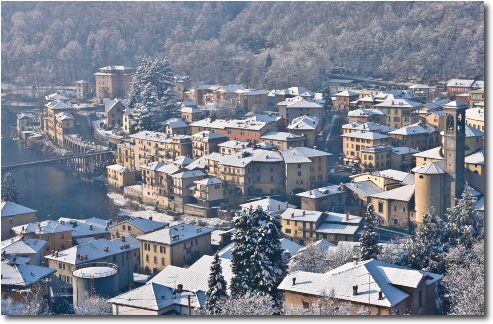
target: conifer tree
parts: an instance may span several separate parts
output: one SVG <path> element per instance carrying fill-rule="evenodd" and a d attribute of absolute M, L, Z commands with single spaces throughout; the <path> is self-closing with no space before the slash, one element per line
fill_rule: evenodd
<path fill-rule="evenodd" d="M 269 294 L 277 301 L 280 299 L 278 295 L 277 287 L 286 275 L 287 269 L 287 257 L 283 252 L 281 244 L 282 235 L 281 234 L 281 226 L 278 220 L 273 217 L 270 213 L 266 213 L 261 207 L 253 211 L 254 218 L 256 221 L 257 229 L 254 234 L 258 237 L 254 252 L 251 258 L 251 264 L 253 275 L 253 280 L 252 285 L 256 291 L 263 293 Z"/>
<path fill-rule="evenodd" d="M 376 259 L 380 251 L 380 247 L 378 245 L 378 235 L 376 227 L 378 222 L 377 218 L 378 216 L 374 213 L 374 209 L 373 204 L 370 203 L 367 208 L 367 212 L 365 214 L 365 224 L 364 231 L 360 238 L 362 260 Z"/>
<path fill-rule="evenodd" d="M 326 110 L 327 111 L 332 109 L 333 105 L 331 97 L 330 89 L 327 82 L 324 82 L 321 90 L 323 100 L 325 100 L 324 105 L 324 110 Z"/>
<path fill-rule="evenodd" d="M 242 212 L 237 214 L 233 219 L 233 224 L 236 231 L 233 235 L 232 239 L 233 243 L 232 252 L 232 262 L 231 264 L 233 275 L 230 288 L 232 296 L 238 296 L 243 295 L 248 292 L 252 292 L 253 288 L 251 284 L 253 281 L 253 275 L 251 265 L 251 258 L 255 250 L 256 243 L 256 238 L 255 232 L 256 228 L 255 220 L 253 216 L 253 210 L 251 209 L 247 212 Z"/>
<path fill-rule="evenodd" d="M 264 74 L 267 73 L 267 72 L 272 65 L 272 59 L 270 55 L 269 53 L 266 59 L 264 70 Z"/>
<path fill-rule="evenodd" d="M 470 192 L 467 182 L 464 187 L 464 191 L 462 194 L 461 199 L 458 199 L 456 205 L 452 208 L 448 208 L 446 214 L 447 228 L 449 236 L 449 245 L 452 247 L 459 245 L 464 245 L 467 249 L 471 247 L 474 240 L 483 237 L 484 231 L 483 224 L 483 220 L 478 213 L 474 205 L 473 197 Z"/>
<path fill-rule="evenodd" d="M 16 203 L 18 202 L 18 193 L 16 184 L 15 179 L 11 173 L 7 172 L 4 177 L 3 180 L 1 190 L 2 200 L 8 201 Z"/>
<path fill-rule="evenodd" d="M 216 314 L 216 315 L 221 313 L 221 305 L 227 297 L 227 284 L 224 278 L 222 273 L 222 269 L 218 253 L 216 252 L 214 259 L 211 266 L 211 271 L 209 276 L 208 285 L 207 298 L 205 303 L 204 308 L 209 314 Z"/>

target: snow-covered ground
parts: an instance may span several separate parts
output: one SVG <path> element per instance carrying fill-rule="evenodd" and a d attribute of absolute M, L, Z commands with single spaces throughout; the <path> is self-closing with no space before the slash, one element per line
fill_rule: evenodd
<path fill-rule="evenodd" d="M 171 226 L 183 223 L 202 226 L 217 229 L 229 229 L 232 225 L 231 223 L 217 218 L 205 218 L 188 215 L 173 216 L 161 211 L 156 211 L 155 207 L 139 203 L 126 198 L 121 194 L 113 192 L 108 192 L 108 197 L 114 201 L 115 205 L 120 206 L 120 210 L 119 215 L 121 216 L 138 217 L 148 219 L 152 215 L 152 220 L 162 222 L 169 223 Z M 133 210 L 127 206 L 130 202 L 139 206 L 138 210 Z"/>

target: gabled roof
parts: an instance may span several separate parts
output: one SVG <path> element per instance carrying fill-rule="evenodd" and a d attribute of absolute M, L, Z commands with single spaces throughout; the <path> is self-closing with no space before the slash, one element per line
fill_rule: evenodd
<path fill-rule="evenodd" d="M 385 100 L 384 102 L 377 104 L 373 107 L 382 107 L 387 108 L 385 107 L 394 108 L 413 108 L 422 105 L 421 103 L 420 103 L 405 99 L 388 99 L 390 100 Z"/>
<path fill-rule="evenodd" d="M 292 120 L 292 121 L 287 127 L 287 129 L 294 130 L 313 130 L 317 129 L 319 123 L 319 119 L 317 117 L 311 116 L 301 116 Z"/>
<path fill-rule="evenodd" d="M 8 217 L 30 213 L 36 213 L 37 211 L 33 209 L 28 208 L 10 201 L 5 201 L 1 202 L 1 217 Z"/>
<path fill-rule="evenodd" d="M 283 141 L 296 140 L 300 140 L 304 138 L 304 136 L 299 135 L 287 132 L 269 131 L 265 133 L 259 138 L 265 140 L 265 139 L 272 140 Z"/>
<path fill-rule="evenodd" d="M 108 166 L 107 167 L 107 168 L 115 171 L 120 173 L 124 173 L 135 172 L 135 170 L 129 168 L 116 164 Z"/>
<path fill-rule="evenodd" d="M 279 106 L 285 106 L 288 108 L 323 108 L 323 107 L 317 100 L 308 98 L 300 97 L 297 97 L 293 98 L 289 98 L 283 101 L 278 103 Z"/>
<path fill-rule="evenodd" d="M 6 255 L 29 254 L 35 254 L 39 252 L 43 248 L 47 241 L 42 240 L 38 239 L 34 239 L 20 236 L 18 236 L 5 240 L 1 242 L 1 251 L 3 255 L 4 251 Z"/>
<path fill-rule="evenodd" d="M 52 101 L 47 104 L 46 105 L 47 108 L 53 110 L 70 109 L 72 108 L 72 104 L 70 102 L 66 101 Z"/>
<path fill-rule="evenodd" d="M 220 138 L 225 139 L 227 138 L 227 136 L 213 132 L 214 131 L 203 131 L 192 135 L 192 140 L 195 141 L 208 141 L 212 139 L 216 139 Z"/>
<path fill-rule="evenodd" d="M 319 274 L 300 271 L 290 274 L 284 278 L 278 288 L 282 290 L 320 296 L 329 294 L 332 290 L 336 299 L 365 304 L 370 300 L 370 304 L 385 307 L 392 307 L 411 296 L 399 287 L 414 287 L 426 279 L 426 286 L 430 285 L 441 279 L 443 276 L 435 274 L 407 268 L 371 259 L 371 260 L 360 262 L 356 265 L 349 263 L 334 269 L 324 274 Z M 356 295 L 353 295 L 353 286 L 358 286 L 358 291 Z M 383 294 L 383 299 L 379 299 L 379 293 L 381 290 Z M 293 279 L 296 278 L 296 284 L 292 285 Z"/>
<path fill-rule="evenodd" d="M 240 149 L 245 148 L 250 146 L 250 143 L 248 142 L 239 141 L 235 140 L 231 140 L 229 141 L 228 141 L 218 144 L 219 147 L 223 147 L 236 149 Z"/>
<path fill-rule="evenodd" d="M 107 113 L 118 103 L 122 105 L 123 107 L 122 111 L 126 109 L 127 107 L 119 100 L 115 98 L 114 100 L 109 99 L 105 99 L 104 102 L 105 109 L 105 113 Z"/>
<path fill-rule="evenodd" d="M 175 165 L 184 167 L 194 162 L 194 160 L 186 156 L 179 156 L 173 159 L 169 159 L 167 162 L 172 164 Z M 160 171 L 159 169 L 158 171 Z"/>
<path fill-rule="evenodd" d="M 362 109 L 358 109 L 351 111 L 348 112 L 348 117 L 359 117 L 363 116 L 380 115 L 386 115 L 387 113 L 387 111 L 386 110 L 378 109 L 372 109 L 360 108 Z"/>
<path fill-rule="evenodd" d="M 151 232 L 169 225 L 168 223 L 159 222 L 152 220 L 151 220 L 138 217 L 127 220 L 126 222 L 130 224 L 143 231 L 144 233 Z"/>
<path fill-rule="evenodd" d="M 344 190 L 340 190 L 340 189 L 339 185 L 329 185 L 331 186 L 327 186 L 295 194 L 300 197 L 312 198 L 317 199 L 317 198 L 326 197 L 331 195 L 340 194 L 344 193 Z"/>
<path fill-rule="evenodd" d="M 392 147 L 392 153 L 399 155 L 408 154 L 412 154 L 419 153 L 420 151 L 416 149 L 408 147 Z"/>
<path fill-rule="evenodd" d="M 281 246 L 284 252 L 288 252 L 291 256 L 295 255 L 296 253 L 301 247 L 300 245 L 286 238 L 282 238 L 281 240 L 280 238 Z M 221 250 L 218 253 L 221 259 L 226 259 L 231 260 L 233 259 L 232 250 L 233 246 L 234 248 L 234 243 L 231 243 L 225 247 Z"/>
<path fill-rule="evenodd" d="M 444 105 L 443 108 L 444 109 L 448 108 L 449 109 L 466 109 L 467 107 L 466 105 L 458 101 L 451 101 Z"/>
<path fill-rule="evenodd" d="M 325 156 L 329 156 L 333 154 L 322 151 L 305 147 L 297 147 L 295 148 L 291 148 L 287 150 L 281 150 L 280 152 L 284 159 L 285 163 L 289 164 L 292 163 L 310 163 L 311 161 L 309 158 Z"/>
<path fill-rule="evenodd" d="M 293 208 L 288 208 L 285 212 L 281 214 L 281 218 L 283 219 L 299 221 L 313 222 L 317 222 L 323 215 L 323 213 L 319 211 L 315 211 L 305 210 Z"/>
<path fill-rule="evenodd" d="M 165 165 L 164 163 L 156 161 L 141 165 L 140 166 L 141 169 L 152 170 L 156 170 Z"/>
<path fill-rule="evenodd" d="M 398 135 L 403 135 L 424 134 L 430 134 L 436 131 L 435 128 L 432 127 L 428 125 L 424 124 L 416 123 L 418 124 L 414 124 L 407 126 L 405 126 L 396 130 L 392 131 L 391 131 L 387 134 Z"/>
<path fill-rule="evenodd" d="M 288 208 L 295 208 L 296 206 L 289 204 L 286 207 L 286 202 L 284 202 L 268 197 L 267 198 L 261 199 L 254 201 L 248 202 L 240 205 L 240 207 L 245 208 L 250 208 L 250 207 L 255 210 L 259 207 L 261 207 L 264 211 L 269 212 L 267 211 L 273 212 L 277 212 L 284 211 Z"/>
<path fill-rule="evenodd" d="M 170 118 L 163 123 L 164 125 L 170 127 L 171 129 L 176 128 L 184 128 L 189 127 L 189 123 L 186 119 L 180 118 Z"/>
<path fill-rule="evenodd" d="M 170 175 L 174 178 L 179 178 L 181 179 L 198 177 L 202 176 L 206 176 L 206 174 L 200 170 L 190 170 L 192 171 L 187 171 L 174 174 Z"/>
<path fill-rule="evenodd" d="M 396 130 L 396 128 L 389 127 L 389 126 L 379 124 L 372 122 L 368 122 L 364 123 L 357 121 L 355 122 L 349 123 L 342 126 L 343 129 L 348 129 L 366 131 L 374 132 L 387 133 Z"/>
<path fill-rule="evenodd" d="M 466 119 L 476 120 L 479 121 L 483 121 L 484 123 L 484 109 L 482 108 L 471 108 L 466 110 Z"/>
<path fill-rule="evenodd" d="M 475 164 L 484 165 L 484 149 L 477 151 L 465 157 L 465 163 L 471 164 Z"/>
<path fill-rule="evenodd" d="M 213 229 L 204 227 L 200 227 L 192 225 L 186 224 L 181 224 L 166 228 L 137 237 L 138 240 L 155 242 L 162 243 L 170 245 L 179 243 L 186 240 L 202 235 L 209 233 L 213 231 Z"/>
<path fill-rule="evenodd" d="M 59 222 L 63 222 L 67 226 L 71 228 L 72 232 L 72 238 L 76 239 L 83 236 L 90 236 L 103 234 L 110 233 L 109 229 L 110 221 L 93 217 L 88 219 L 77 219 L 65 218 L 63 217 L 58 219 Z"/>
<path fill-rule="evenodd" d="M 371 175 L 376 176 L 378 176 L 386 178 L 394 179 L 398 181 L 403 182 L 409 181 L 410 178 L 414 179 L 414 175 L 413 174 L 397 170 L 391 169 L 387 169 L 385 170 L 375 171 L 371 172 Z M 413 179 L 410 183 L 414 183 Z"/>
<path fill-rule="evenodd" d="M 365 180 L 367 181 L 356 182 L 346 183 L 345 186 L 350 190 L 354 192 L 360 196 L 364 198 L 382 192 L 383 190 L 381 189 L 372 182 L 369 180 Z"/>
<path fill-rule="evenodd" d="M 383 134 L 374 132 L 366 131 L 356 131 L 351 133 L 340 135 L 343 137 L 356 138 L 373 140 L 377 140 L 386 138 L 390 138 L 390 136 Z"/>
<path fill-rule="evenodd" d="M 438 146 L 440 147 L 435 147 L 435 148 L 424 151 L 414 154 L 412 156 L 419 157 L 434 159 L 439 159 L 439 160 L 443 159 L 442 153 L 441 152 L 442 146 Z"/>
<path fill-rule="evenodd" d="M 132 244 L 129 242 L 124 242 L 119 239 L 114 240 L 100 239 L 91 242 L 71 247 L 71 248 L 58 252 L 58 257 L 49 255 L 44 257 L 46 258 L 74 265 L 82 264 L 117 254 L 135 250 L 139 248 L 139 244 Z M 122 249 L 121 247 L 128 243 L 131 245 Z M 82 260 L 78 257 L 79 255 L 83 256 Z M 107 246 L 107 251 L 103 248 Z M 87 259 L 83 257 L 87 254 Z"/>
<path fill-rule="evenodd" d="M 33 284 L 38 282 L 56 272 L 56 269 L 45 267 L 31 265 L 27 265 L 15 264 L 10 262 L 2 261 L 1 268 L 1 286 L 7 286 L 28 287 Z"/>
<path fill-rule="evenodd" d="M 345 90 L 345 91 L 334 94 L 334 96 L 342 96 L 346 97 L 359 96 L 360 94 L 349 90 Z"/>
<path fill-rule="evenodd" d="M 447 83 L 447 87 L 471 87 L 473 84 L 475 80 L 456 79 L 452 79 Z"/>
<path fill-rule="evenodd" d="M 382 192 L 377 194 L 371 195 L 371 197 L 381 199 L 390 200 L 409 201 L 414 195 L 415 190 L 415 186 L 414 184 L 411 184 L 404 186 L 394 189 Z"/>
<path fill-rule="evenodd" d="M 207 178 L 203 179 L 194 181 L 195 184 L 199 184 L 207 186 L 212 185 L 224 183 L 223 181 L 217 178 Z"/>
<path fill-rule="evenodd" d="M 72 227 L 67 226 L 63 225 L 56 221 L 50 220 L 46 220 L 46 221 L 30 223 L 31 224 L 20 225 L 12 228 L 13 231 L 20 234 L 33 233 L 40 235 L 41 234 L 51 234 L 56 233 L 67 232 L 72 231 Z"/>
<path fill-rule="evenodd" d="M 277 122 L 281 117 L 273 115 L 268 115 L 264 114 L 262 115 L 257 115 L 246 119 L 247 121 L 262 122 L 270 123 L 273 122 Z"/>
<path fill-rule="evenodd" d="M 442 160 L 440 161 L 430 163 L 417 167 L 413 168 L 412 171 L 419 174 L 445 174 L 444 167 L 444 161 Z"/>
<path fill-rule="evenodd" d="M 355 235 L 358 230 L 359 230 L 359 226 L 352 225 L 348 224 L 326 223 L 322 223 L 316 230 L 315 232 L 318 233 L 342 235 Z"/>

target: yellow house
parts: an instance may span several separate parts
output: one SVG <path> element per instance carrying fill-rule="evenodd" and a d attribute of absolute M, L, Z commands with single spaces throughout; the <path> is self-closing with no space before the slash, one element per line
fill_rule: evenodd
<path fill-rule="evenodd" d="M 71 113 L 66 113 L 62 112 L 55 115 L 56 119 L 56 133 L 55 140 L 58 145 L 63 146 L 64 135 L 72 133 L 75 125 L 74 124 L 74 118 Z"/>
<path fill-rule="evenodd" d="M 1 239 L 2 241 L 10 238 L 14 236 L 14 232 L 12 229 L 20 225 L 36 222 L 36 210 L 22 206 L 12 202 L 7 201 L 3 201 L 1 204 Z"/>
<path fill-rule="evenodd" d="M 117 164 L 125 167 L 131 169 L 135 169 L 134 162 L 134 155 L 133 153 L 131 144 L 128 142 L 122 142 L 118 144 L 117 143 L 117 147 L 115 155 L 116 161 Z"/>
<path fill-rule="evenodd" d="M 112 185 L 118 187 L 124 187 L 135 183 L 137 171 L 117 164 L 107 166 L 108 178 L 108 182 Z"/>
<path fill-rule="evenodd" d="M 301 116 L 294 119 L 287 127 L 289 132 L 297 135 L 304 136 L 306 140 L 305 146 L 309 147 L 313 147 L 315 144 L 316 135 L 318 134 L 319 130 L 319 118 L 312 116 L 313 117 L 307 116 Z"/>
<path fill-rule="evenodd" d="M 367 148 L 371 147 L 378 148 L 390 145 L 391 143 L 391 138 L 387 135 L 373 132 L 358 131 L 341 135 L 343 141 L 344 165 L 350 165 L 364 168 L 364 163 L 367 162 L 367 167 L 371 169 L 374 168 L 386 167 L 390 166 L 390 152 L 374 152 L 370 149 L 364 152 L 363 148 Z M 374 160 L 378 155 L 379 159 L 382 153 L 384 157 L 383 161 L 378 161 Z"/>
<path fill-rule="evenodd" d="M 200 109 L 195 107 L 184 107 L 182 108 L 181 109 L 181 118 L 185 119 L 186 120 L 190 123 L 196 122 L 202 118 L 202 113 Z"/>
<path fill-rule="evenodd" d="M 287 208 L 285 212 L 281 214 L 281 220 L 282 232 L 284 236 L 297 243 L 302 245 L 308 242 L 317 240 L 315 232 L 316 230 L 324 220 L 324 216 L 322 212 L 318 211 L 313 211 L 290 208 Z"/>
<path fill-rule="evenodd" d="M 144 273 L 149 274 L 154 274 L 170 265 L 181 267 L 193 264 L 197 260 L 204 255 L 209 255 L 212 253 L 211 236 L 213 229 L 185 224 L 181 224 L 159 230 L 137 237 L 140 242 L 141 264 Z"/>
<path fill-rule="evenodd" d="M 175 165 L 162 163 L 156 161 L 141 166 L 141 171 L 143 195 L 143 199 L 144 203 L 148 203 L 155 204 L 164 208 L 168 208 L 169 202 L 174 194 L 173 189 L 173 180 L 172 175 L 179 172 L 181 168 Z"/>
<path fill-rule="evenodd" d="M 466 124 L 471 126 L 484 132 L 484 109 L 482 108 L 471 108 L 466 110 Z"/>
<path fill-rule="evenodd" d="M 220 204 L 226 200 L 226 194 L 225 185 L 223 181 L 217 178 L 207 178 L 199 180 L 193 181 L 196 186 L 196 188 L 192 190 L 193 192 L 193 196 L 199 203 L 208 207 L 221 205 Z"/>
<path fill-rule="evenodd" d="M 414 229 L 415 218 L 416 210 L 415 212 L 414 200 L 415 184 L 410 184 L 405 186 L 378 193 L 370 196 L 370 200 L 375 208 L 375 212 L 379 217 L 379 224 L 386 227 L 396 228 L 409 231 Z"/>
<path fill-rule="evenodd" d="M 47 221 L 31 223 L 14 227 L 12 229 L 16 235 L 23 235 L 29 238 L 40 239 L 46 241 L 45 250 L 45 255 L 50 251 L 57 251 L 66 249 L 72 247 L 72 227 L 67 226 L 55 221 L 47 220 Z"/>
<path fill-rule="evenodd" d="M 418 115 L 414 111 L 419 109 L 423 105 L 420 103 L 405 99 L 390 99 L 375 105 L 374 107 L 378 109 L 383 109 L 388 112 L 386 124 L 390 127 L 399 128 L 413 124 L 418 123 Z"/>
<path fill-rule="evenodd" d="M 356 109 L 348 112 L 347 116 L 349 123 L 358 122 L 365 123 L 369 122 L 373 122 L 379 124 L 386 124 L 387 118 L 387 110 L 377 109 L 368 109 L 362 108 L 360 109 Z"/>
<path fill-rule="evenodd" d="M 170 118 L 164 122 L 164 131 L 166 134 L 173 135 L 186 135 L 190 134 L 191 128 L 187 119 L 181 118 Z"/>
<path fill-rule="evenodd" d="M 118 124 L 118 125 L 123 126 L 123 118 L 124 112 L 126 108 L 124 104 L 120 101 L 117 99 L 113 99 L 115 100 L 104 100 L 105 111 L 106 119 L 106 127 L 113 127 Z"/>
<path fill-rule="evenodd" d="M 439 146 L 440 142 L 440 135 L 438 131 L 433 127 L 425 124 L 418 123 L 413 125 L 405 126 L 396 130 L 388 132 L 388 135 L 392 137 L 392 145 L 397 147 L 401 146 L 406 147 L 410 147 L 415 148 L 422 151 L 433 148 Z"/>
<path fill-rule="evenodd" d="M 56 114 L 63 113 L 63 112 L 67 113 L 71 113 L 73 111 L 73 107 L 69 101 L 49 101 L 45 106 L 47 109 L 47 127 L 46 131 L 50 139 L 56 139 Z"/>

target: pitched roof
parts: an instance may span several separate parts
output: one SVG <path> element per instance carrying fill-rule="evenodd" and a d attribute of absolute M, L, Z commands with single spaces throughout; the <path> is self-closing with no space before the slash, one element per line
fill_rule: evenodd
<path fill-rule="evenodd" d="M 363 130 L 365 131 L 385 133 L 396 130 L 396 128 L 394 128 L 384 125 L 379 124 L 372 122 L 368 122 L 364 123 L 357 121 L 355 122 L 349 123 L 342 126 L 343 129 Z"/>
<path fill-rule="evenodd" d="M 316 222 L 323 216 L 323 213 L 319 211 L 315 211 L 305 210 L 293 208 L 287 208 L 286 211 L 281 214 L 281 218 L 283 219 L 299 221 Z"/>
<path fill-rule="evenodd" d="M 482 108 L 471 108 L 466 110 L 466 119 L 476 120 L 479 121 L 483 121 L 484 123 L 484 109 Z"/>
<path fill-rule="evenodd" d="M 46 221 L 30 223 L 31 224 L 20 225 L 12 228 L 13 231 L 20 234 L 33 233 L 38 234 L 50 234 L 64 232 L 72 231 L 72 227 L 67 226 L 63 225 L 56 221 L 50 220 L 46 220 Z"/>
<path fill-rule="evenodd" d="M 405 126 L 396 130 L 392 131 L 391 131 L 387 134 L 398 135 L 403 135 L 424 134 L 430 134 L 436 131 L 434 127 L 424 124 L 416 123 L 418 124 L 414 124 L 407 126 Z"/>
<path fill-rule="evenodd" d="M 332 212 L 327 212 L 326 215 L 327 215 L 324 221 L 327 223 L 341 223 L 351 225 L 356 225 L 360 224 L 363 218 L 362 217 L 349 214 L 345 214 Z M 346 219 L 347 216 L 347 221 Z"/>
<path fill-rule="evenodd" d="M 287 141 L 292 140 L 300 140 L 304 138 L 304 136 L 299 135 L 287 132 L 269 131 L 261 135 L 260 139 L 267 140 Z"/>
<path fill-rule="evenodd" d="M 353 182 L 344 184 L 348 189 L 354 192 L 360 196 L 364 198 L 382 192 L 383 190 L 381 189 L 372 182 L 369 180 L 365 180 L 367 181 Z"/>
<path fill-rule="evenodd" d="M 464 109 L 468 107 L 464 104 L 458 101 L 452 101 L 450 102 L 449 102 L 443 106 L 443 109 L 449 108 L 456 109 Z"/>
<path fill-rule="evenodd" d="M 171 129 L 176 128 L 184 128 L 189 127 L 189 123 L 186 119 L 180 118 L 170 118 L 163 123 L 163 125 L 170 127 Z"/>
<path fill-rule="evenodd" d="M 394 179 L 398 181 L 403 182 L 409 181 L 409 179 L 413 179 L 414 179 L 414 175 L 413 174 L 397 170 L 391 169 L 386 169 L 388 170 L 383 170 L 375 171 L 371 172 L 371 175 L 376 176 L 378 176 L 386 178 Z M 411 183 L 415 183 L 413 182 L 415 181 L 411 180 Z"/>
<path fill-rule="evenodd" d="M 131 135 L 130 134 L 130 138 L 134 138 L 138 139 L 151 141 L 165 143 L 171 143 L 173 139 L 189 139 L 192 137 L 188 135 L 170 135 L 165 133 L 152 131 L 141 131 L 141 132 Z"/>
<path fill-rule="evenodd" d="M 456 79 L 452 79 L 447 83 L 447 87 L 471 87 L 473 84 L 475 80 Z"/>
<path fill-rule="evenodd" d="M 441 151 L 442 147 L 443 146 L 440 146 L 424 151 L 414 154 L 413 155 L 413 156 L 418 157 L 428 158 L 433 159 L 437 159 L 442 160 L 443 158 Z"/>
<path fill-rule="evenodd" d="M 204 227 L 200 227 L 192 225 L 186 224 L 181 224 L 159 230 L 146 234 L 137 237 L 138 240 L 148 241 L 162 243 L 170 245 L 179 243 L 186 240 L 202 235 L 209 233 L 213 231 L 213 229 Z"/>
<path fill-rule="evenodd" d="M 2 202 L 1 203 L 1 217 L 7 217 L 25 214 L 30 213 L 35 213 L 38 211 L 15 203 L 13 202 L 8 201 L 4 201 Z"/>
<path fill-rule="evenodd" d="M 324 223 L 323 223 L 314 231 L 317 233 L 333 234 L 350 235 L 355 235 L 359 228 L 359 226 L 356 226 L 347 224 Z"/>
<path fill-rule="evenodd" d="M 3 255 L 4 251 L 6 255 L 29 254 L 35 254 L 39 252 L 43 248 L 47 241 L 42 240 L 23 237 L 21 235 L 5 240 L 1 242 L 1 251 Z"/>
<path fill-rule="evenodd" d="M 387 138 L 391 137 L 390 136 L 383 134 L 374 132 L 366 131 L 356 131 L 351 133 L 340 135 L 343 137 L 356 138 L 373 140 L 377 140 Z"/>
<path fill-rule="evenodd" d="M 362 109 L 358 109 L 351 111 L 349 111 L 347 115 L 349 117 L 359 117 L 363 116 L 380 115 L 386 115 L 387 113 L 387 111 L 386 110 L 378 109 L 370 109 L 360 108 Z"/>
<path fill-rule="evenodd" d="M 336 194 L 340 194 L 344 193 L 344 190 L 340 190 L 339 185 L 329 185 L 331 186 L 327 186 L 307 191 L 296 194 L 297 196 L 302 197 L 310 198 L 314 198 L 314 199 L 328 196 Z"/>
<path fill-rule="evenodd" d="M 376 198 L 388 200 L 390 200 L 409 201 L 414 195 L 415 190 L 415 186 L 414 184 L 410 184 L 405 186 L 399 187 L 398 188 L 382 192 L 377 194 L 371 195 L 371 197 Z"/>
<path fill-rule="evenodd" d="M 266 197 L 268 198 L 260 199 L 255 201 L 251 201 L 246 203 L 241 204 L 240 207 L 245 208 L 249 208 L 256 209 L 260 207 L 265 211 L 278 212 L 286 210 L 288 208 L 292 208 L 296 207 L 296 206 L 289 204 L 286 208 L 286 202 L 284 202 L 274 199 L 270 197 Z"/>
<path fill-rule="evenodd" d="M 1 268 L 1 276 L 2 274 L 1 283 L 2 286 L 6 285 L 10 286 L 27 287 L 33 284 L 38 282 L 56 272 L 56 269 L 45 267 L 31 265 L 27 265 L 15 264 L 10 262 L 2 261 Z"/>
<path fill-rule="evenodd" d="M 154 221 L 154 220 L 145 219 L 145 218 L 136 217 L 131 219 L 127 220 L 128 223 L 143 231 L 145 233 L 153 231 L 164 227 L 170 224 L 167 223 Z"/>
<path fill-rule="evenodd" d="M 46 258 L 74 265 L 82 264 L 89 262 L 128 251 L 136 250 L 140 247 L 136 244 L 130 244 L 130 242 L 124 242 L 119 239 L 114 240 L 100 239 L 87 243 L 78 245 L 58 252 L 58 257 L 49 255 L 44 257 Z M 131 245 L 121 250 L 121 246 L 127 244 L 127 243 Z M 83 256 L 87 255 L 87 259 L 85 258 L 79 259 L 79 255 Z M 107 251 L 103 248 L 107 246 Z"/>
<path fill-rule="evenodd" d="M 107 168 L 115 171 L 120 173 L 124 173 L 135 172 L 135 170 L 129 168 L 116 164 L 108 166 L 107 167 Z"/>
<path fill-rule="evenodd" d="M 287 150 L 281 150 L 280 152 L 284 158 L 285 163 L 308 163 L 312 161 L 309 158 L 325 156 L 329 156 L 333 154 L 322 151 L 305 147 L 297 147 L 295 148 L 291 148 Z"/>
<path fill-rule="evenodd" d="M 324 274 L 319 274 L 300 271 L 290 274 L 284 278 L 278 288 L 282 290 L 317 295 L 329 294 L 332 290 L 337 299 L 366 304 L 370 300 L 372 305 L 387 307 L 393 307 L 410 296 L 410 295 L 398 287 L 415 287 L 425 279 L 428 286 L 444 277 L 436 274 L 411 269 L 371 259 L 371 260 L 360 262 L 356 265 L 349 263 L 334 269 Z M 353 286 L 358 286 L 358 293 L 353 296 Z M 379 291 L 383 291 L 383 299 L 379 299 Z M 294 278 L 296 278 L 296 285 L 292 284 Z"/>
<path fill-rule="evenodd" d="M 224 183 L 223 181 L 217 178 L 207 178 L 203 179 L 194 181 L 194 183 L 209 186 L 207 185 L 212 185 Z"/>
<path fill-rule="evenodd" d="M 465 163 L 471 164 L 475 164 L 484 165 L 484 149 L 477 151 L 465 157 Z"/>
<path fill-rule="evenodd" d="M 281 246 L 284 252 L 288 252 L 291 256 L 295 255 L 297 251 L 302 247 L 298 244 L 286 238 L 282 238 L 281 240 L 280 238 Z M 218 252 L 219 255 L 221 259 L 226 259 L 231 260 L 233 259 L 232 250 L 233 246 L 234 248 L 234 243 L 231 243 L 225 247 Z"/>
<path fill-rule="evenodd" d="M 206 174 L 200 170 L 190 170 L 192 171 L 187 171 L 174 174 L 171 175 L 172 177 L 177 178 L 183 179 L 187 178 L 191 178 L 203 176 L 206 176 Z"/>
<path fill-rule="evenodd" d="M 419 153 L 420 151 L 416 149 L 408 147 L 392 147 L 392 153 L 399 155 L 408 154 L 412 154 Z"/>
<path fill-rule="evenodd" d="M 230 140 L 219 144 L 218 145 L 219 147 L 223 147 L 237 149 L 245 148 L 251 145 L 250 144 L 249 142 L 238 141 L 236 140 Z"/>
<path fill-rule="evenodd" d="M 293 119 L 291 123 L 287 126 L 287 129 L 294 130 L 313 130 L 317 128 L 319 123 L 319 119 L 317 117 L 311 116 L 300 116 L 298 117 Z"/>
<path fill-rule="evenodd" d="M 228 138 L 225 135 L 219 134 L 212 131 L 203 131 L 192 135 L 192 140 L 197 141 L 201 141 L 220 138 L 224 139 Z"/>
<path fill-rule="evenodd" d="M 444 161 L 442 160 L 440 161 L 430 163 L 417 167 L 413 168 L 412 171 L 419 174 L 445 174 L 444 167 Z"/>
<path fill-rule="evenodd" d="M 334 96 L 342 96 L 346 97 L 353 96 L 358 96 L 361 94 L 348 90 L 347 90 L 334 94 Z"/>
<path fill-rule="evenodd" d="M 484 136 L 484 132 L 476 128 L 466 124 L 465 129 L 466 138 L 467 137 L 473 137 L 480 136 Z"/>
<path fill-rule="evenodd" d="M 413 108 L 422 105 L 421 103 L 420 103 L 405 99 L 388 99 L 390 100 L 385 100 L 384 102 L 377 104 L 373 107 L 384 107 L 395 108 Z"/>

